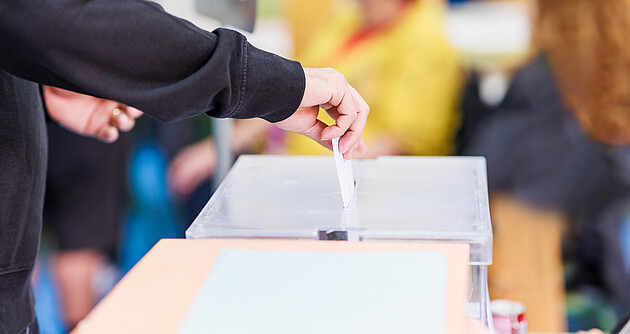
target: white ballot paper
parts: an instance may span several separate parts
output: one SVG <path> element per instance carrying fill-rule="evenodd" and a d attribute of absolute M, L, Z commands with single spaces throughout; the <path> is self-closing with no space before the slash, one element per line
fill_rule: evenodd
<path fill-rule="evenodd" d="M 261 251 L 237 249 L 223 249 L 189 309 L 178 330 L 177 334 L 204 334 L 208 333 L 227 334 L 381 334 L 385 333 L 408 334 L 444 334 L 446 326 L 446 257 L 443 253 L 430 251 L 420 252 L 387 252 L 365 253 L 279 251 Z"/>
<path fill-rule="evenodd" d="M 355 184 L 352 167 L 352 161 L 344 159 L 343 155 L 339 150 L 339 143 L 340 137 L 332 138 L 333 151 L 336 168 L 341 190 L 342 199 L 343 203 L 343 208 L 347 208 L 351 200 L 354 193 L 355 188 Z"/>

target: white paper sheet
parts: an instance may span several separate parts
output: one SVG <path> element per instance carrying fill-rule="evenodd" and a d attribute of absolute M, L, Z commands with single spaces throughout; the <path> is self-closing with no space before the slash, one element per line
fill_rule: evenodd
<path fill-rule="evenodd" d="M 445 329 L 445 303 L 446 257 L 440 252 L 388 253 L 345 253 L 323 252 L 262 251 L 224 249 L 193 302 L 177 333 L 182 334 L 212 333 L 231 334 L 296 334 L 347 334 L 417 333 L 443 334 Z"/>
<path fill-rule="evenodd" d="M 347 208 L 351 201 L 355 188 L 354 177 L 352 167 L 352 161 L 344 159 L 343 155 L 339 150 L 339 144 L 340 136 L 332 140 L 334 158 L 336 166 L 337 173 L 340 185 L 342 197 L 343 208 Z"/>

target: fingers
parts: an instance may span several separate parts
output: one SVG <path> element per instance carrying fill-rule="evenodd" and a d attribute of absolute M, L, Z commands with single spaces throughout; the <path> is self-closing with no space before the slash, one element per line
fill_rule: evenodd
<path fill-rule="evenodd" d="M 328 126 L 320 120 L 316 119 L 310 128 L 303 132 L 304 135 L 316 141 L 323 146 L 332 151 L 332 139 L 322 139 L 322 133 Z"/>
<path fill-rule="evenodd" d="M 358 152 L 363 154 L 367 153 L 367 146 L 363 137 L 361 137 L 358 150 L 357 150 Z"/>
<path fill-rule="evenodd" d="M 352 159 L 354 152 L 357 151 L 359 144 L 359 142 L 356 142 L 355 144 L 343 154 L 344 159 L 348 160 Z"/>
<path fill-rule="evenodd" d="M 96 132 L 96 138 L 107 143 L 113 143 L 118 139 L 120 131 L 127 132 L 131 130 L 135 125 L 135 119 L 143 115 L 141 111 L 135 108 L 122 105 L 119 106 L 111 110 L 108 123 L 100 127 Z"/>
<path fill-rule="evenodd" d="M 317 118 L 319 110 L 319 105 L 316 106 L 299 108 L 293 115 L 286 119 L 275 123 L 279 128 L 297 133 L 309 137 L 332 151 L 332 143 L 330 139 L 326 140 L 322 139 L 322 132 L 328 126 Z"/>
<path fill-rule="evenodd" d="M 128 114 L 124 107 L 119 107 L 112 110 L 110 120 L 110 124 L 115 127 L 119 129 L 120 131 L 127 132 L 133 128 L 135 124 L 135 119 Z"/>
<path fill-rule="evenodd" d="M 356 111 L 351 111 L 355 107 L 349 108 L 342 108 L 342 104 L 336 108 L 338 113 L 338 117 L 333 125 L 329 126 L 323 134 L 323 139 L 330 139 L 341 136 L 347 132 L 352 123 L 356 121 L 357 114 Z M 340 109 L 351 109 L 350 111 L 342 110 Z"/>
<path fill-rule="evenodd" d="M 131 118 L 136 119 L 142 116 L 143 114 L 143 112 L 135 108 L 127 106 L 126 108 L 126 112 L 128 116 L 133 117 Z"/>
<path fill-rule="evenodd" d="M 365 152 L 367 148 L 362 138 L 362 134 L 366 124 L 369 108 L 365 102 L 353 87 L 348 84 L 344 76 L 332 69 L 313 69 L 305 68 L 306 86 L 299 110 L 285 120 L 275 123 L 281 128 L 303 134 L 319 142 L 327 148 L 331 148 L 331 138 L 341 137 L 339 150 L 347 157 L 351 157 L 355 151 Z M 316 119 L 319 107 L 325 108 L 335 120 L 335 124 L 328 126 Z M 316 112 L 302 113 L 300 111 L 312 109 Z M 310 131 L 303 131 L 306 127 Z"/>
<path fill-rule="evenodd" d="M 367 122 L 367 119 L 370 109 L 363 99 L 359 94 L 352 86 L 348 85 L 358 109 L 355 121 L 348 127 L 348 130 L 339 141 L 339 150 L 347 154 L 351 157 L 354 152 L 360 147 L 364 150 L 368 150 L 365 146 L 365 140 L 361 145 L 362 139 L 363 131 Z"/>
<path fill-rule="evenodd" d="M 323 107 L 330 107 L 332 104 L 332 108 L 327 108 L 328 113 L 336 120 L 336 124 L 330 126 L 322 132 L 322 139 L 330 139 L 335 137 L 342 136 L 339 148 L 342 153 L 352 156 L 353 152 L 360 148 L 365 150 L 365 143 L 361 144 L 362 134 L 366 124 L 369 111 L 368 105 L 354 88 L 346 82 L 344 78 L 341 84 L 340 97 L 335 99 L 334 95 Z M 334 103 L 338 101 L 338 104 Z"/>
<path fill-rule="evenodd" d="M 339 92 L 339 97 L 333 97 L 330 102 L 322 105 L 325 109 L 330 106 L 327 110 L 336 121 L 336 123 L 328 127 L 328 128 L 323 134 L 323 139 L 330 139 L 342 136 L 348 129 L 352 123 L 356 120 L 358 109 L 349 85 L 345 81 L 342 83 L 338 83 L 340 87 Z"/>
<path fill-rule="evenodd" d="M 107 143 L 111 143 L 115 142 L 118 138 L 119 137 L 119 133 L 117 128 L 111 125 L 105 125 L 98 130 L 96 135 L 97 139 Z"/>
<path fill-rule="evenodd" d="M 127 106 L 121 105 L 111 111 L 110 123 L 121 131 L 126 132 L 130 131 L 135 125 L 135 120 L 144 114 L 141 111 L 135 108 Z"/>
<path fill-rule="evenodd" d="M 331 108 L 327 110 L 330 115 L 337 120 L 337 130 L 333 125 L 324 130 L 323 136 L 325 138 L 332 133 L 337 134 L 345 128 L 345 130 L 338 135 L 344 134 L 340 140 L 339 149 L 343 153 L 345 158 L 351 158 L 354 152 L 358 150 L 359 152 L 364 153 L 368 149 L 362 137 L 363 131 L 366 125 L 367 119 L 369 112 L 369 107 L 356 90 L 348 84 L 346 84 L 347 90 L 346 96 L 344 100 L 352 99 L 352 109 L 346 108 L 342 109 L 340 104 L 337 108 Z M 344 115 L 344 112 L 351 113 L 351 115 Z"/>
<path fill-rule="evenodd" d="M 358 152 L 363 154 L 367 153 L 367 146 L 363 138 L 361 137 L 359 141 L 353 145 L 350 149 L 343 154 L 344 159 L 349 160 L 353 158 L 354 154 L 354 153 Z"/>

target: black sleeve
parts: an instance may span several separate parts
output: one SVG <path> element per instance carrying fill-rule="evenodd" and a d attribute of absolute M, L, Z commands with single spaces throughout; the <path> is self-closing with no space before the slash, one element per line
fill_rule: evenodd
<path fill-rule="evenodd" d="M 137 108 L 163 121 L 171 121 L 202 113 L 215 117 L 247 118 L 260 117 L 273 122 L 284 119 L 292 114 L 300 104 L 305 88 L 305 78 L 300 64 L 260 50 L 250 45 L 243 36 L 234 31 L 219 29 L 211 33 L 198 28 L 186 21 L 167 14 L 155 3 L 139 0 L 0 0 L 0 68 L 29 80 L 114 100 Z"/>

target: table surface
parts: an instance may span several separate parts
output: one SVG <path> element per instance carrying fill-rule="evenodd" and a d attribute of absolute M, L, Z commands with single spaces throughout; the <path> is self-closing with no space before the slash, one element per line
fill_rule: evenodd
<path fill-rule="evenodd" d="M 202 240 L 166 239 L 160 241 L 116 286 L 74 330 L 73 334 L 128 333 L 147 333 L 158 334 L 175 333 L 197 293 L 223 248 L 266 250 L 353 252 L 384 252 L 440 251 L 447 256 L 447 296 L 447 334 L 486 334 L 484 330 L 480 330 L 478 324 L 452 310 L 463 309 L 466 292 L 467 263 L 469 249 L 468 245 L 456 244 L 385 242 L 356 243 L 327 241 L 301 241 L 239 240 L 235 239 L 217 240 L 208 239 Z"/>

